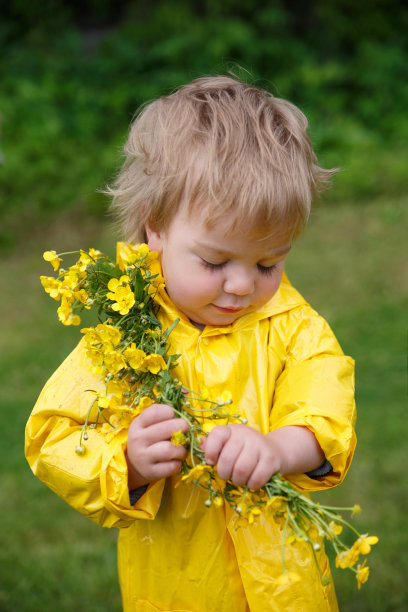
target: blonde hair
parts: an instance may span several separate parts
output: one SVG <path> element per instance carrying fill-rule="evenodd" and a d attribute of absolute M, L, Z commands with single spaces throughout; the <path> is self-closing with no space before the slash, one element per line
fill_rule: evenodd
<path fill-rule="evenodd" d="M 303 113 L 294 105 L 254 86 L 226 76 L 198 78 L 170 95 L 159 98 L 142 108 L 131 125 L 125 148 L 126 159 L 113 186 L 107 190 L 113 197 L 111 209 L 117 216 L 126 240 L 139 242 L 146 240 L 145 224 L 159 231 L 167 229 L 185 195 L 189 214 L 198 212 L 207 227 L 213 226 L 225 215 L 230 215 L 232 228 L 242 226 L 251 233 L 261 235 L 278 232 L 289 240 L 300 232 L 308 219 L 312 200 L 336 171 L 319 168 L 307 131 L 308 123 Z"/>

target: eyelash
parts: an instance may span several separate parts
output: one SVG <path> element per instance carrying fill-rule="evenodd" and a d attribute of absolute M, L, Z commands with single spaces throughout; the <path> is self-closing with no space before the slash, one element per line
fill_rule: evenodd
<path fill-rule="evenodd" d="M 201 258 L 202 266 L 207 269 L 212 271 L 221 270 L 228 263 L 224 262 L 219 264 L 215 264 L 207 261 Z M 257 268 L 262 275 L 268 276 L 272 274 L 276 268 L 276 264 L 269 266 L 262 266 L 261 264 L 257 264 Z"/>
<path fill-rule="evenodd" d="M 261 264 L 257 264 L 258 269 L 260 272 L 262 274 L 266 276 L 270 275 L 274 272 L 276 268 L 276 264 L 274 264 L 271 266 L 262 266 Z"/>
<path fill-rule="evenodd" d="M 204 268 L 211 270 L 219 270 L 223 268 L 226 264 L 228 262 L 224 262 L 219 264 L 215 264 L 207 261 L 203 259 L 201 259 L 201 262 Z"/>

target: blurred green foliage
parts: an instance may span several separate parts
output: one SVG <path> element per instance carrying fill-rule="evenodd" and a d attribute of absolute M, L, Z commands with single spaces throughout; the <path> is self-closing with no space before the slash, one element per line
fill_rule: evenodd
<path fill-rule="evenodd" d="M 96 191 L 110 181 L 119 163 L 119 151 L 137 106 L 203 74 L 225 73 L 230 68 L 267 89 L 300 105 L 310 120 L 312 137 L 323 165 L 343 167 L 330 200 L 366 201 L 377 195 L 398 196 L 407 191 L 408 177 L 406 170 L 406 142 L 408 134 L 408 55 L 407 51 L 408 9 L 401 0 L 313 0 L 225 0 L 221 2 L 214 0 L 165 0 L 61 2 L 50 0 L 32 4 L 19 0 L 9 3 L 0 2 L 0 127 L 2 139 L 0 154 L 0 245 L 14 244 L 34 222 L 66 210 L 104 215 L 106 200 Z"/>

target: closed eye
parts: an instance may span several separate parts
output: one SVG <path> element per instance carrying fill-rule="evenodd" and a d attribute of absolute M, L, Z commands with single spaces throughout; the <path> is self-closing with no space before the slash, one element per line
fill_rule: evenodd
<path fill-rule="evenodd" d="M 221 263 L 212 263 L 202 258 L 200 258 L 201 262 L 201 265 L 205 268 L 209 270 L 219 270 L 223 268 L 227 263 L 226 261 Z"/>
<path fill-rule="evenodd" d="M 274 271 L 276 268 L 276 264 L 275 264 L 271 266 L 264 266 L 260 264 L 257 264 L 257 267 L 260 273 L 266 276 L 271 275 Z"/>
<path fill-rule="evenodd" d="M 205 268 L 212 271 L 219 270 L 226 266 L 228 262 L 227 261 L 219 263 L 213 263 L 206 260 L 200 257 L 201 261 L 201 265 Z M 258 269 L 261 274 L 266 276 L 270 275 L 274 272 L 276 268 L 276 263 L 271 266 L 264 266 L 260 264 L 256 264 Z"/>

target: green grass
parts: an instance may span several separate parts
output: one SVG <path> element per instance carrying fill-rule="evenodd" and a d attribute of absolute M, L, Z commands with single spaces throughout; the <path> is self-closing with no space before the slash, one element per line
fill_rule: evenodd
<path fill-rule="evenodd" d="M 319 312 L 329 320 L 345 351 L 356 359 L 358 420 L 357 427 L 358 447 L 352 467 L 343 486 L 319 496 L 323 499 L 345 505 L 359 502 L 364 513 L 354 520 L 360 530 L 377 534 L 381 539 L 369 557 L 370 581 L 358 592 L 352 574 L 335 569 L 334 576 L 341 610 L 349 612 L 400 612 L 408 608 L 405 572 L 408 565 L 408 519 L 405 511 L 408 489 L 405 473 L 407 428 L 405 411 L 406 393 L 406 320 L 407 276 L 404 226 L 408 220 L 408 200 L 378 201 L 360 206 L 323 206 L 314 213 L 309 228 L 294 247 L 287 268 L 290 279 Z M 61 250 L 93 246 L 113 253 L 115 239 L 108 226 L 70 218 L 36 232 L 12 254 L 2 258 L 0 318 L 2 325 L 0 340 L 0 411 L 2 428 L 0 498 L 1 534 L 0 561 L 0 609 L 4 612 L 49 612 L 82 609 L 98 612 L 119 611 L 121 607 L 116 568 L 116 531 L 100 528 L 72 510 L 32 476 L 23 456 L 24 425 L 43 383 L 78 340 L 78 329 L 64 328 L 56 322 L 56 305 L 41 289 L 38 277 L 50 271 L 41 257 L 42 251 L 49 248 Z"/>

